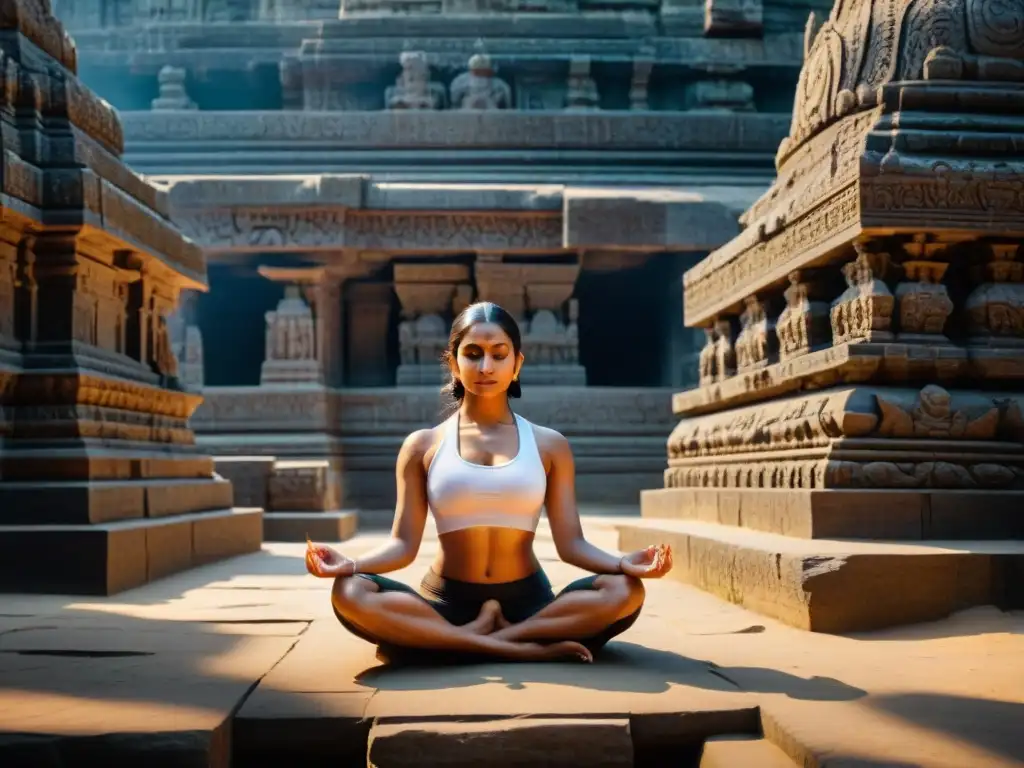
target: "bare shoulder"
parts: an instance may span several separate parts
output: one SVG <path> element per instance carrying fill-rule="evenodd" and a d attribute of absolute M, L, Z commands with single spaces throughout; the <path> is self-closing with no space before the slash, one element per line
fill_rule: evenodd
<path fill-rule="evenodd" d="M 405 438 L 399 456 L 399 463 L 418 463 L 424 466 L 428 466 L 437 445 L 441 439 L 442 429 L 438 427 L 417 430 L 411 433 Z"/>
<path fill-rule="evenodd" d="M 557 430 L 531 423 L 537 446 L 543 458 L 554 460 L 572 458 L 572 452 L 568 440 Z"/>

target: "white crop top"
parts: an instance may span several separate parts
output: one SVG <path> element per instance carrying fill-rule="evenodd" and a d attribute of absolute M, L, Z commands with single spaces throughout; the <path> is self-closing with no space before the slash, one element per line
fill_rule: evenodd
<path fill-rule="evenodd" d="M 515 414 L 519 445 L 517 455 L 503 464 L 492 466 L 471 463 L 459 456 L 459 412 L 444 423 L 444 434 L 428 469 L 427 484 L 427 497 L 430 510 L 435 520 L 438 534 L 476 527 L 500 527 L 535 532 L 545 500 L 547 484 L 546 473 L 531 423 Z"/>

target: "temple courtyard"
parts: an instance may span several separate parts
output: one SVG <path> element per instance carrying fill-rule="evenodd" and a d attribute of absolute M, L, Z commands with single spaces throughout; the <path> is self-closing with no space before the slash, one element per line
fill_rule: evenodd
<path fill-rule="evenodd" d="M 496 663 L 458 668 L 388 669 L 376 661 L 373 647 L 345 633 L 331 614 L 328 583 L 304 574 L 302 544 L 267 543 L 262 551 L 194 569 L 106 599 L 7 594 L 0 615 L 0 764 L 7 768 L 85 765 L 88 760 L 111 766 L 423 766 L 434 765 L 545 766 L 914 766 L 972 768 L 1024 765 L 1024 613 L 977 607 L 943 621 L 851 636 L 824 635 L 794 629 L 670 579 L 649 584 L 647 606 L 640 620 L 592 665 Z M 639 525 L 635 509 L 587 508 L 584 529 L 596 544 L 615 550 L 618 524 Z M 537 538 L 538 553 L 556 586 L 576 577 L 575 569 L 559 562 L 545 526 Z M 436 536 L 429 530 L 418 561 L 398 577 L 415 584 L 436 552 Z M 340 546 L 352 555 L 377 545 L 386 532 L 372 528 Z"/>

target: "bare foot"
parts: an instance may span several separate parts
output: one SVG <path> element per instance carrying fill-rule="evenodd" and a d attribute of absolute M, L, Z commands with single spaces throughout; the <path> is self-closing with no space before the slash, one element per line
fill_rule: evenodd
<path fill-rule="evenodd" d="M 483 635 L 488 635 L 497 628 L 500 628 L 497 622 L 501 614 L 500 604 L 495 600 L 487 600 L 482 605 L 478 617 L 464 626 L 466 630 L 474 634 Z"/>
<path fill-rule="evenodd" d="M 585 663 L 591 663 L 593 659 L 592 652 L 585 646 L 575 641 L 563 641 L 549 644 L 529 643 L 515 643 L 522 646 L 524 660 L 543 661 L 567 658 L 575 658 Z"/>

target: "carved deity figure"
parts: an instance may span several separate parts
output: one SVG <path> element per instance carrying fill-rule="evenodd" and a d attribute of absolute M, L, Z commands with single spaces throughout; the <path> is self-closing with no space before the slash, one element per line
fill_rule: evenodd
<path fill-rule="evenodd" d="M 442 84 L 430 80 L 430 69 L 425 52 L 407 52 L 401 53 L 400 60 L 402 71 L 394 85 L 389 87 L 385 93 L 386 107 L 390 110 L 439 110 L 445 106 L 445 90 Z"/>
<path fill-rule="evenodd" d="M 485 110 L 508 109 L 512 104 L 512 91 L 507 83 L 496 76 L 490 57 L 485 54 L 476 54 L 469 59 L 469 71 L 458 75 L 451 84 L 451 103 L 455 108 L 463 110 Z"/>
<path fill-rule="evenodd" d="M 741 317 L 741 330 L 736 339 L 735 348 L 737 367 L 740 372 L 765 366 L 769 363 L 770 345 L 773 340 L 772 329 L 764 305 L 755 295 L 746 299 L 746 308 Z"/>
<path fill-rule="evenodd" d="M 167 377 L 176 377 L 178 373 L 178 362 L 174 354 L 170 331 L 170 327 L 166 317 L 161 314 L 156 314 L 155 327 L 153 337 L 153 348 L 151 354 L 152 366 L 157 373 Z"/>
<path fill-rule="evenodd" d="M 983 269 L 983 280 L 964 301 L 971 335 L 975 337 L 995 336 L 1005 338 L 1024 339 L 1024 264 L 1016 260 L 1019 256 L 1019 248 L 1015 245 L 996 245 L 994 249 L 995 255 Z"/>
<path fill-rule="evenodd" d="M 962 439 L 985 440 L 995 439 L 999 427 L 1000 409 L 993 403 L 983 413 L 971 419 L 966 412 L 954 408 L 951 393 L 936 385 L 927 385 L 920 391 L 913 407 L 908 408 L 881 396 L 875 396 L 882 416 L 877 431 L 879 435 L 898 438 Z"/>

